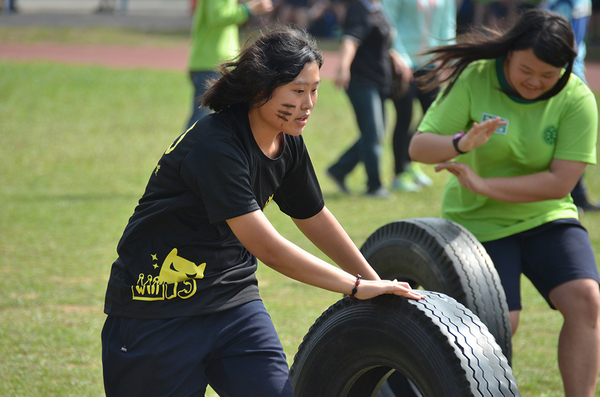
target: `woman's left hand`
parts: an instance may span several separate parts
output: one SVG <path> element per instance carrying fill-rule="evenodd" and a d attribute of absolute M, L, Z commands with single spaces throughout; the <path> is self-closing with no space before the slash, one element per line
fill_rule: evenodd
<path fill-rule="evenodd" d="M 370 299 L 383 294 L 392 294 L 402 296 L 406 298 L 417 300 L 425 298 L 425 296 L 417 291 L 412 289 L 408 283 L 395 280 L 363 280 L 357 288 L 357 292 L 354 296 L 358 299 Z"/>
<path fill-rule="evenodd" d="M 459 182 L 467 189 L 477 194 L 483 194 L 485 186 L 485 179 L 479 176 L 471 167 L 464 163 L 456 162 L 446 162 L 438 164 L 435 168 L 435 172 L 439 172 L 443 170 L 447 170 L 458 178 Z"/>

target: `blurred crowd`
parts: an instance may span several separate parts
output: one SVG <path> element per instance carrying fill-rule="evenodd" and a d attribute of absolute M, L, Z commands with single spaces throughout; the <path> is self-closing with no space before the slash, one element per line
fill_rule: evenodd
<path fill-rule="evenodd" d="M 18 12 L 17 1 L 18 0 L 0 0 L 0 13 L 14 13 Z"/>
<path fill-rule="evenodd" d="M 293 24 L 299 27 L 306 28 L 313 36 L 340 38 L 343 33 L 343 25 L 348 6 L 351 0 L 273 0 L 273 12 L 259 20 L 252 20 L 251 23 L 257 25 L 276 23 Z M 495 26 L 520 10 L 538 6 L 542 0 L 502 0 L 498 1 L 480 0 L 456 0 L 457 18 L 457 34 L 465 33 L 469 26 L 490 25 Z M 591 46 L 600 46 L 600 0 L 592 0 L 592 14 L 589 23 L 587 44 Z M 129 9 L 129 0 L 98 0 L 98 4 L 92 11 L 99 14 L 128 13 Z M 18 0 L 0 0 L 0 13 L 19 13 Z M 194 12 L 198 0 L 190 0 L 190 13 Z"/>
<path fill-rule="evenodd" d="M 343 25 L 348 6 L 351 0 L 273 0 L 273 11 L 265 20 L 270 23 L 278 22 L 286 24 L 290 23 L 306 29 L 316 37 L 340 37 L 343 33 Z M 456 0 L 457 18 L 457 34 L 465 33 L 470 26 L 499 26 L 524 9 L 538 7 L 542 0 L 502 0 L 498 1 L 480 0 Z M 589 22 L 588 39 L 588 45 L 600 45 L 600 0 L 592 0 L 592 15 Z M 196 1 L 192 0 L 192 12 Z"/>

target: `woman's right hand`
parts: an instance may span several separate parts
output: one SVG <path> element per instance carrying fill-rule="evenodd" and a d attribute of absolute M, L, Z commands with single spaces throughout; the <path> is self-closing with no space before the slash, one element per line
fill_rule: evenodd
<path fill-rule="evenodd" d="M 351 79 L 351 65 L 355 57 L 357 51 L 359 47 L 359 43 L 355 39 L 347 38 L 343 38 L 340 49 L 339 62 L 335 82 L 336 86 L 340 88 L 347 89 Z"/>
<path fill-rule="evenodd" d="M 488 142 L 490 138 L 500 125 L 505 125 L 507 121 L 504 121 L 499 117 L 493 119 L 489 119 L 481 123 L 474 123 L 472 127 L 458 142 L 458 146 L 461 151 L 466 153 L 483 145 Z"/>
<path fill-rule="evenodd" d="M 348 68 L 340 67 L 336 75 L 335 84 L 338 88 L 347 89 L 350 81 L 351 76 L 350 69 Z"/>
<path fill-rule="evenodd" d="M 458 180 L 461 185 L 476 194 L 486 194 L 486 181 L 477 174 L 471 167 L 464 163 L 451 161 L 453 162 L 446 162 L 438 164 L 435 168 L 436 173 L 445 170 L 446 170 L 453 174 Z"/>

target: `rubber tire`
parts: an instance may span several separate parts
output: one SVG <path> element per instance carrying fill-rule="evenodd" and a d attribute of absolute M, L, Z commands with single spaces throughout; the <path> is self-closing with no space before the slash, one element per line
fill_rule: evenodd
<path fill-rule="evenodd" d="M 318 318 L 304 338 L 295 357 L 291 370 L 291 379 L 295 397 L 375 397 L 390 374 L 399 371 L 411 381 L 423 397 L 520 396 L 511 368 L 494 338 L 476 315 L 449 296 L 437 292 L 423 291 L 427 298 L 417 301 L 393 295 L 386 295 L 363 301 L 346 297 L 333 305 Z"/>
<path fill-rule="evenodd" d="M 452 297 L 475 313 L 487 327 L 501 348 L 509 363 L 512 359 L 511 329 L 508 308 L 504 291 L 498 274 L 491 259 L 480 242 L 465 228 L 451 221 L 439 218 L 420 218 L 397 221 L 387 224 L 375 231 L 366 241 L 361 248 L 362 253 L 382 279 L 395 279 L 409 282 L 413 288 L 422 287 L 426 290 L 441 292 Z"/>

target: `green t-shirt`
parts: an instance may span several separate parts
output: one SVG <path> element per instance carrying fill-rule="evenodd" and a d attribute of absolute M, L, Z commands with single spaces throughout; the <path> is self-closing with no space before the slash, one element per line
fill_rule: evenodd
<path fill-rule="evenodd" d="M 189 71 L 208 71 L 213 70 L 221 63 L 232 59 L 237 56 L 240 48 L 238 26 L 246 22 L 249 18 L 248 8 L 242 4 L 238 4 L 237 0 L 208 0 L 204 1 L 198 1 L 196 10 L 194 14 L 191 32 L 192 42 L 189 57 Z"/>
<path fill-rule="evenodd" d="M 519 176 L 548 171 L 553 158 L 596 164 L 596 143 L 598 124 L 598 112 L 594 96 L 587 86 L 575 75 L 571 75 L 567 84 L 558 94 L 547 100 L 529 101 L 509 96 L 500 90 L 501 86 L 508 87 L 502 68 L 502 59 L 475 61 L 463 71 L 446 97 L 439 96 L 427 112 L 417 130 L 444 135 L 453 135 L 461 130 L 468 131 L 475 121 L 479 123 L 489 118 L 502 117 L 508 124 L 499 127 L 486 144 L 454 159 L 467 164 L 482 178 Z M 548 200 L 530 203 L 511 203 L 492 199 L 486 196 L 475 194 L 461 185 L 456 177 L 451 175 L 445 187 L 442 203 L 442 216 L 464 226 L 481 241 L 495 240 L 527 230 L 557 219 L 578 218 L 577 210 L 570 195 L 559 200 Z"/>

